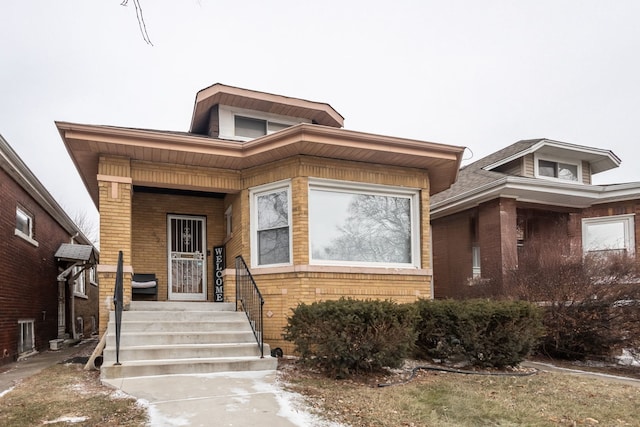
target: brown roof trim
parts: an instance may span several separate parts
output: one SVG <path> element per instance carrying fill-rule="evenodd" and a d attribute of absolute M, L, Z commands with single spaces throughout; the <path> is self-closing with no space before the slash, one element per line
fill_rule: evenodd
<path fill-rule="evenodd" d="M 196 96 L 190 128 L 190 132 L 201 134 L 207 134 L 207 123 L 209 119 L 209 110 L 216 105 L 222 105 L 260 111 L 268 113 L 294 117 L 304 118 L 321 125 L 333 127 L 343 127 L 344 118 L 328 104 L 240 88 L 217 83 L 199 91 Z"/>
<path fill-rule="evenodd" d="M 449 187 L 456 179 L 464 148 L 436 143 L 372 134 L 316 125 L 302 124 L 247 142 L 228 141 L 195 135 L 186 135 L 157 131 L 55 122 L 70 155 L 96 205 L 98 201 L 97 182 L 97 168 L 98 158 L 101 154 L 124 156 L 135 160 L 160 162 L 172 154 L 181 153 L 198 154 L 190 157 L 189 165 L 240 170 L 298 155 L 304 155 L 429 170 L 430 179 L 430 193 L 434 194 Z"/>

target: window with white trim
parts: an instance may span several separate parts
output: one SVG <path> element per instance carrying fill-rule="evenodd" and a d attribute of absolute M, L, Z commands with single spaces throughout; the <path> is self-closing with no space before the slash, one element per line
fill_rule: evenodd
<path fill-rule="evenodd" d="M 583 249 L 585 254 L 604 254 L 604 255 L 621 253 L 632 254 L 635 252 L 635 216 L 632 214 L 591 218 L 586 218 L 582 220 L 582 231 Z"/>
<path fill-rule="evenodd" d="M 290 183 L 286 181 L 253 188 L 250 192 L 251 196 L 252 264 L 256 266 L 279 265 L 291 265 L 292 249 L 290 228 L 291 224 L 291 198 Z"/>
<path fill-rule="evenodd" d="M 236 115 L 234 118 L 235 130 L 235 136 L 247 138 L 255 138 L 276 132 L 291 126 L 290 124 L 280 123 L 268 120 Z"/>
<path fill-rule="evenodd" d="M 33 216 L 26 210 L 18 206 L 16 209 L 16 225 L 14 234 L 19 237 L 23 238 L 32 244 L 37 247 L 38 243 L 34 238 Z"/>
<path fill-rule="evenodd" d="M 76 279 L 74 283 L 74 294 L 83 296 L 86 295 L 86 286 L 85 271 L 83 271 L 82 272 L 83 267 L 74 267 L 73 272 L 74 276 L 80 271 L 82 271 L 79 275 Z"/>
<path fill-rule="evenodd" d="M 472 276 L 474 279 L 482 277 L 481 276 L 481 263 L 480 250 L 480 246 L 476 244 L 475 243 L 472 247 Z"/>
<path fill-rule="evenodd" d="M 89 270 L 89 280 L 90 284 L 95 285 L 93 286 L 98 286 L 96 266 L 94 264 Z"/>
<path fill-rule="evenodd" d="M 24 319 L 18 321 L 18 354 L 24 354 L 32 352 L 35 350 L 34 319 Z"/>
<path fill-rule="evenodd" d="M 582 168 L 580 163 L 576 162 L 545 158 L 536 156 L 535 165 L 535 173 L 536 177 L 547 179 L 555 179 L 564 181 L 581 182 L 581 178 Z"/>
<path fill-rule="evenodd" d="M 341 181 L 311 180 L 309 184 L 309 239 L 311 264 L 395 267 L 420 267 L 419 234 L 419 191 L 415 189 L 361 184 Z"/>

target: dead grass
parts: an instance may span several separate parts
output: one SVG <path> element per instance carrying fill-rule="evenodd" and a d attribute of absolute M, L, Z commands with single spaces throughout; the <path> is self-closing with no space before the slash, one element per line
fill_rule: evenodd
<path fill-rule="evenodd" d="M 147 410 L 130 397 L 121 395 L 117 391 L 102 385 L 99 380 L 99 371 L 83 371 L 83 364 L 73 363 L 54 365 L 23 381 L 7 394 L 0 398 L 0 426 L 29 427 L 43 425 L 66 426 L 145 426 L 147 422 Z"/>
<path fill-rule="evenodd" d="M 399 376 L 375 377 L 362 380 L 331 380 L 297 366 L 281 367 L 280 376 L 287 388 L 302 394 L 311 408 L 324 417 L 353 427 L 438 426 L 574 426 L 578 425 L 621 426 L 640 426 L 640 387 L 622 385 L 604 381 L 560 374 L 544 373 L 526 377 L 492 377 L 421 371 L 414 380 L 406 384 L 389 387 L 377 387 L 378 383 L 403 379 Z"/>

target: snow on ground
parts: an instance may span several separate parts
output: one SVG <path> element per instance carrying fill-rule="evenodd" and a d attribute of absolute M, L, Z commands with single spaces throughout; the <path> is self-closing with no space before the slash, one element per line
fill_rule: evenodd
<path fill-rule="evenodd" d="M 54 420 L 48 421 L 46 421 L 42 424 L 53 424 L 62 423 L 62 422 L 75 424 L 76 423 L 80 423 L 85 421 L 89 418 L 87 417 L 61 417 Z"/>
<path fill-rule="evenodd" d="M 2 397 L 10 392 L 15 388 L 13 387 L 10 388 L 1 392 L 0 393 L 0 397 Z"/>

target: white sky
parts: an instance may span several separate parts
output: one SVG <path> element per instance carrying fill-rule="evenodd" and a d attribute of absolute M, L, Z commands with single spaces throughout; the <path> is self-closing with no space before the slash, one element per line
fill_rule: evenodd
<path fill-rule="evenodd" d="M 0 132 L 71 216 L 80 211 L 98 217 L 55 127 L 54 120 L 178 131 L 188 131 L 196 91 L 217 82 L 256 90 L 328 103 L 345 117 L 345 128 L 355 130 L 470 147 L 474 160 L 521 139 L 544 137 L 577 144 L 610 149 L 624 161 L 619 169 L 596 176 L 596 183 L 640 181 L 640 168 L 634 164 L 640 151 L 640 0 L 544 0 L 390 1 L 366 0 L 284 1 L 140 0 L 153 47 L 143 43 L 132 0 L 127 8 L 119 5 L 122 0 L 3 0 L 0 13 Z"/>

